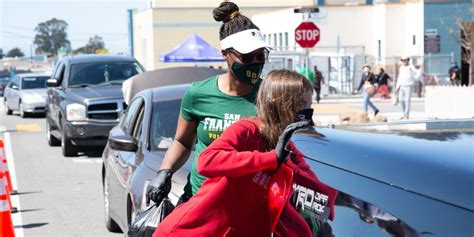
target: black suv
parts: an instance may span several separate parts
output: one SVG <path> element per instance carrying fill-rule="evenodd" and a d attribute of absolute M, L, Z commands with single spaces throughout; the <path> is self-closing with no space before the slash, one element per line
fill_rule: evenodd
<path fill-rule="evenodd" d="M 53 71 L 52 78 L 47 81 L 48 90 L 46 104 L 46 123 L 48 144 L 52 146 L 62 145 L 62 152 L 64 156 L 76 156 L 80 147 L 100 147 L 106 144 L 110 129 L 118 123 L 121 115 L 126 106 L 123 101 L 122 82 L 132 76 L 144 71 L 143 67 L 132 57 L 104 55 L 84 55 L 78 56 L 66 57 L 59 62 Z"/>

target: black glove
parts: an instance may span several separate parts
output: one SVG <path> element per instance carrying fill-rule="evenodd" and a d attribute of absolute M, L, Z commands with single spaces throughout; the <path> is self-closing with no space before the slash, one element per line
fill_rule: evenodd
<path fill-rule="evenodd" d="M 146 201 L 146 205 L 148 206 L 151 200 L 157 204 L 160 204 L 163 198 L 167 196 L 171 189 L 171 180 L 173 172 L 169 169 L 162 169 L 157 172 L 157 176 L 148 184 L 147 188 Z"/>
<path fill-rule="evenodd" d="M 287 161 L 289 154 L 289 150 L 288 152 L 285 148 L 293 132 L 299 129 L 309 126 L 311 123 L 311 121 L 306 120 L 304 121 L 296 122 L 291 124 L 286 127 L 284 131 L 280 134 L 278 141 L 276 145 L 275 150 L 277 157 L 278 162 L 279 164 L 283 163 Z"/>

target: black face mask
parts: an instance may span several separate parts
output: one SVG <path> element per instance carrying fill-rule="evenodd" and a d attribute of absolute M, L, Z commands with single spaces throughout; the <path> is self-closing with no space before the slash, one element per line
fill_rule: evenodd
<path fill-rule="evenodd" d="M 312 119 L 313 114 L 314 110 L 315 109 L 309 108 L 307 109 L 300 110 L 298 116 L 300 121 L 305 121 L 305 120 L 313 122 Z"/>
<path fill-rule="evenodd" d="M 255 85 L 256 83 L 259 79 L 263 69 L 264 65 L 264 63 L 249 64 L 245 65 L 234 62 L 231 67 L 231 69 L 238 79 L 243 82 L 250 85 Z"/>

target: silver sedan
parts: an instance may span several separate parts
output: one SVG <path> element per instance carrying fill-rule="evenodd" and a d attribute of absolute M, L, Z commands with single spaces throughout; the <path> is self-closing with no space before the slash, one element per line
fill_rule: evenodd
<path fill-rule="evenodd" d="M 18 74 L 12 79 L 5 89 L 4 96 L 5 110 L 7 115 L 11 115 L 13 111 L 19 111 L 21 117 L 25 117 L 30 114 L 41 114 L 45 112 L 45 107 L 47 92 L 45 84 L 46 80 L 50 78 L 50 75 L 41 73 L 30 73 L 26 74 Z"/>

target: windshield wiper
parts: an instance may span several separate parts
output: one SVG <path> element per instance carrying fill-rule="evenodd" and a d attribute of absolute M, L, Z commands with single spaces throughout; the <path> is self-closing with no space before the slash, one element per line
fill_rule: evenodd
<path fill-rule="evenodd" d="M 82 88 L 90 86 L 90 84 L 78 84 L 74 85 L 70 85 L 69 88 Z"/>

